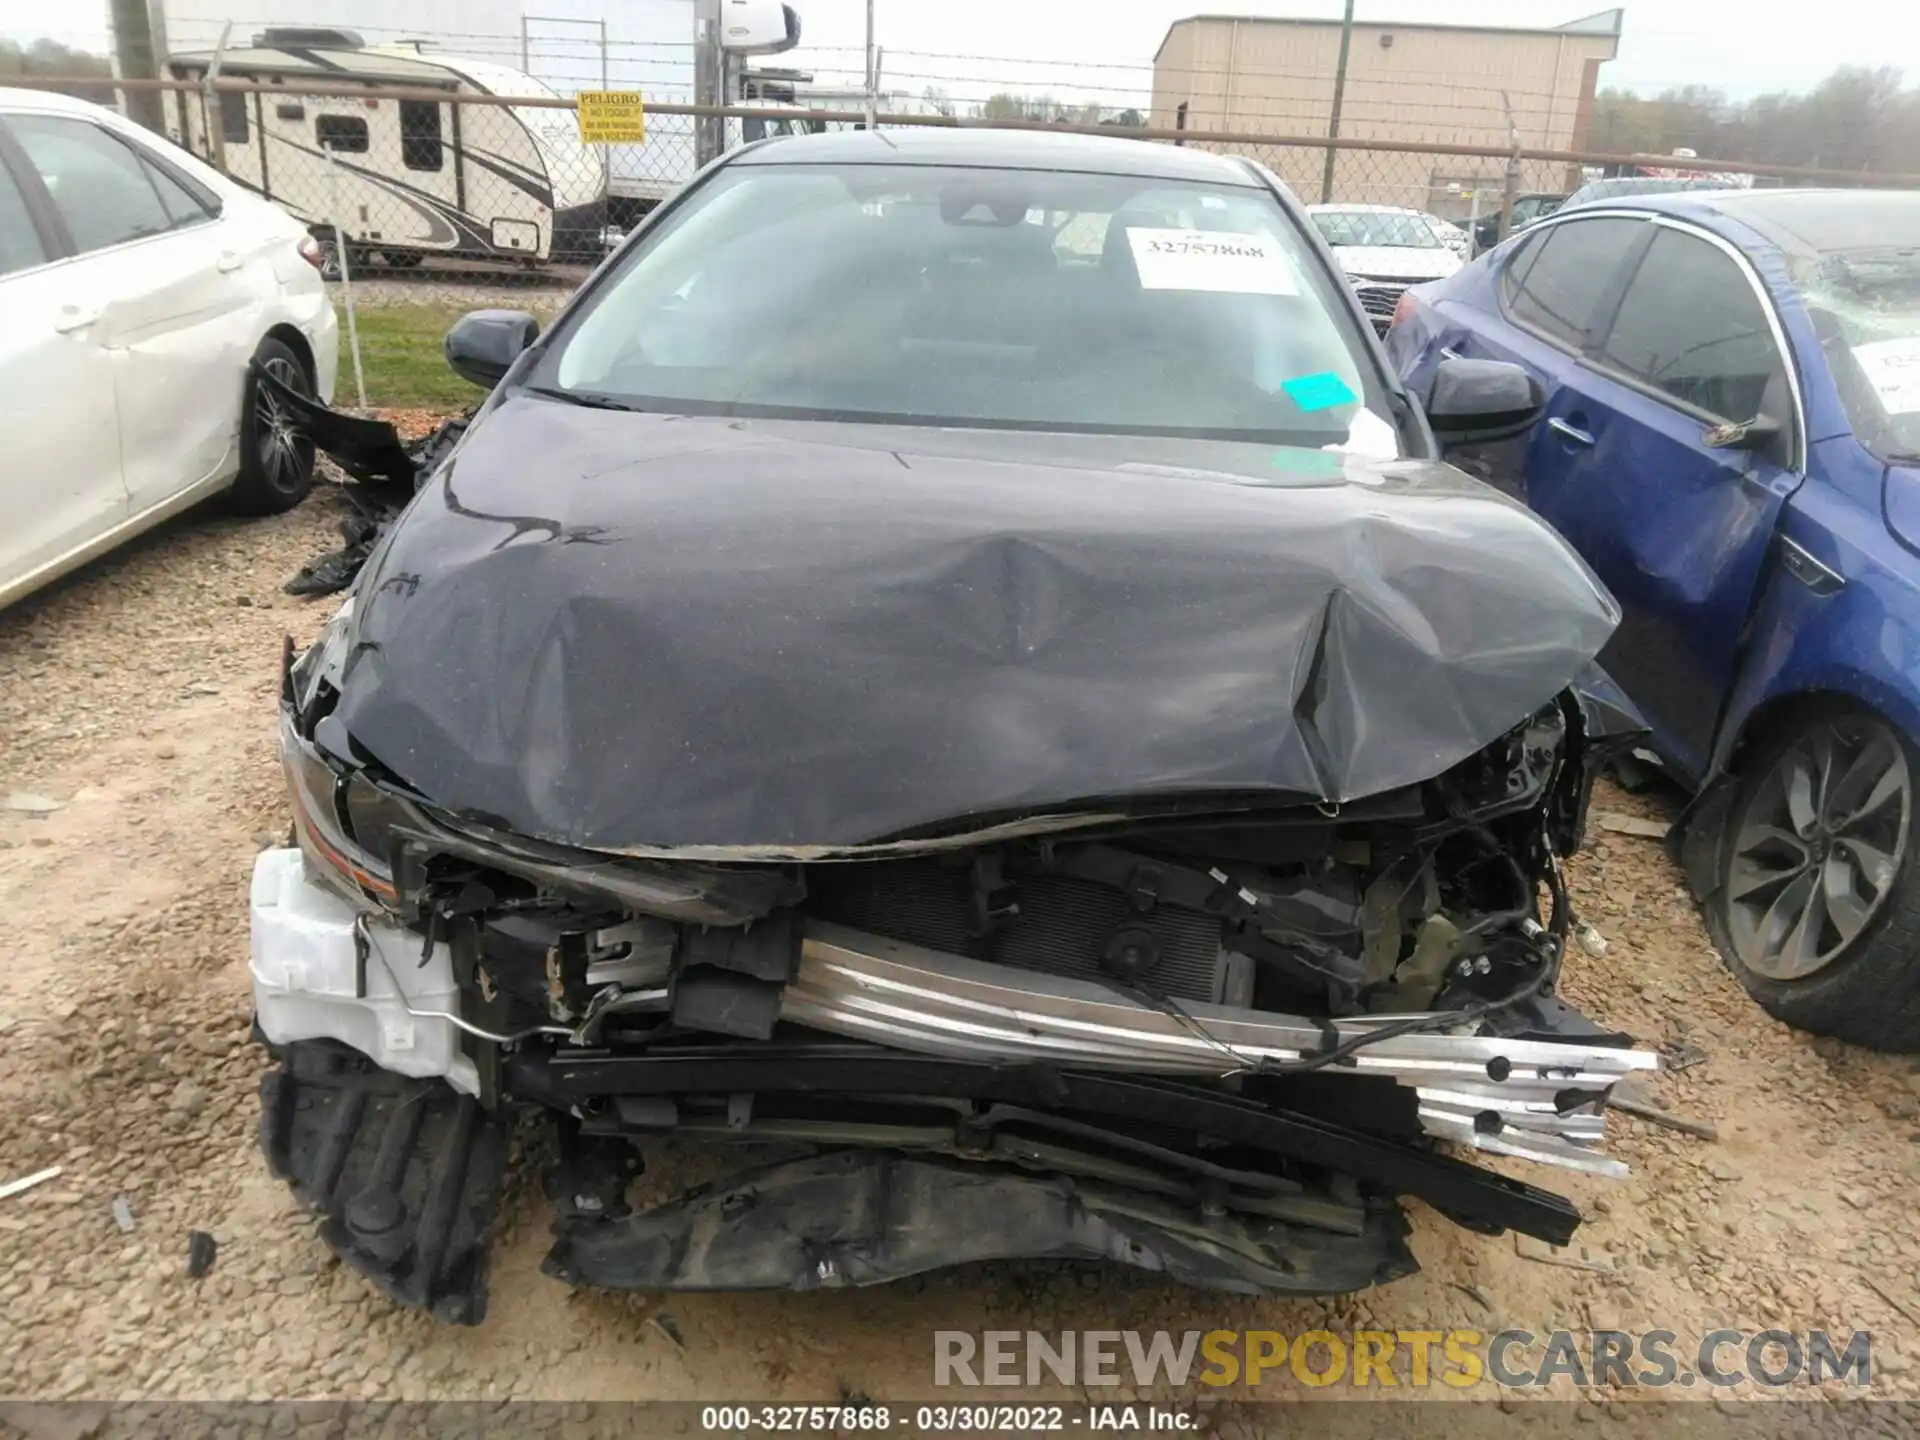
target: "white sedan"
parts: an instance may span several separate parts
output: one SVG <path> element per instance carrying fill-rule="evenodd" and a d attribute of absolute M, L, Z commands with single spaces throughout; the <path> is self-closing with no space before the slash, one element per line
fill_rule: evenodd
<path fill-rule="evenodd" d="M 1401 296 L 1410 286 L 1452 275 L 1466 262 L 1436 231 L 1423 212 L 1406 208 L 1367 204 L 1326 204 L 1306 206 L 1306 211 L 1348 279 L 1376 331 L 1382 334 L 1388 329 Z"/>
<path fill-rule="evenodd" d="M 337 325 L 317 269 L 319 248 L 299 223 L 156 135 L 98 106 L 51 93 L 0 88 L 0 449 L 0 607 L 217 491 L 244 513 L 275 513 L 297 505 L 312 485 L 313 451 L 253 377 L 251 361 L 303 392 L 330 399 L 337 366 Z"/>

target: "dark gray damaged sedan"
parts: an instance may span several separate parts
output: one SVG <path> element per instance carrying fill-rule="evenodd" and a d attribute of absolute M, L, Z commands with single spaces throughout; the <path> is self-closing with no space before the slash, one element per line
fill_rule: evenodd
<path fill-rule="evenodd" d="M 273 1165 L 322 1216 L 325 1241 L 398 1299 L 468 1323 L 484 1314 L 487 1242 L 516 1125 L 554 1203 L 550 1273 L 575 1284 L 651 1288 L 838 1288 L 989 1258 L 1102 1259 L 1241 1294 L 1344 1292 L 1411 1271 L 1399 1196 L 1417 1196 L 1466 1227 L 1567 1241 L 1580 1217 L 1566 1200 L 1463 1159 L 1475 1149 L 1596 1173 L 1607 1089 L 1656 1060 L 1556 998 L 1571 917 L 1559 865 L 1579 842 L 1592 771 L 1639 723 L 1592 660 L 1618 618 L 1609 596 L 1550 529 L 1439 459 L 1442 444 L 1515 432 L 1536 417 L 1532 383 L 1509 366 L 1450 360 L 1420 398 L 1397 386 L 1337 269 L 1289 196 L 1257 165 L 1187 149 L 1047 134 L 939 130 L 807 137 L 752 146 L 705 172 L 603 266 L 544 337 L 524 315 L 479 313 L 448 335 L 449 361 L 492 394 L 376 546 L 341 613 L 287 671 L 280 717 L 298 846 L 261 855 L 251 892 L 257 1029 L 270 1050 L 262 1138 Z M 670 1136 L 753 1143 L 736 1175 L 639 1214 L 626 1195 L 651 1141 Z M 315 438 L 361 472 L 409 473 L 391 432 L 312 410 Z"/>

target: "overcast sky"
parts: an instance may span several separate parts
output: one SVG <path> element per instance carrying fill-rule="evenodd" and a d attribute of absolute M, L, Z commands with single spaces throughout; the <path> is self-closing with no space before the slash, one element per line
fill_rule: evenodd
<path fill-rule="evenodd" d="M 1126 103 L 1116 92 L 1124 85 L 1145 85 L 1151 58 L 1171 20 L 1196 11 L 1338 17 L 1341 0 L 876 0 L 888 82 L 912 90 L 947 79 L 955 93 L 971 93 L 983 77 L 1023 90 Z M 1748 0 L 1645 0 L 1628 4 L 1620 57 L 1602 69 L 1602 83 L 1650 91 L 1685 83 L 1708 83 L 1738 97 L 1773 89 L 1807 87 L 1841 63 L 1896 64 L 1910 56 L 1920 72 L 1920 7 L 1883 0 L 1825 0 L 1816 7 L 1767 10 Z M 1604 7 L 1571 0 L 1359 0 L 1360 19 L 1551 26 Z M 0 34 L 21 40 L 43 35 L 96 49 L 105 47 L 106 0 L 0 0 Z M 858 71 L 866 0 L 792 0 L 803 19 L 804 50 L 779 62 Z M 1061 65 L 1060 61 L 1141 68 L 1092 71 Z M 313 23 L 326 24 L 326 0 L 315 0 Z M 404 23 L 405 0 L 395 0 L 396 23 Z"/>

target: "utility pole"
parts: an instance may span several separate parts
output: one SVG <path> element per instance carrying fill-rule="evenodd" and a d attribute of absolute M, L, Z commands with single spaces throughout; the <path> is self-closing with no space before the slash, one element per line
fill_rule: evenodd
<path fill-rule="evenodd" d="M 1497 229 L 1498 240 L 1505 240 L 1512 231 L 1512 213 L 1518 190 L 1521 173 L 1520 149 L 1521 137 L 1508 93 L 1502 89 L 1501 96 L 1506 118 L 1510 148 L 1504 176 L 1501 209 Z"/>
<path fill-rule="evenodd" d="M 159 78 L 147 0 L 110 0 L 110 15 L 116 59 L 121 78 L 129 80 L 150 80 Z M 162 93 L 153 89 L 134 87 L 125 92 L 129 117 L 157 133 L 163 133 Z"/>
<path fill-rule="evenodd" d="M 1331 141 L 1339 137 L 1354 18 L 1354 0 L 1345 0 L 1332 100 L 1328 137 Z M 1337 150 L 1329 144 L 1325 154 L 1320 202 L 1324 204 L 1331 202 Z"/>
<path fill-rule="evenodd" d="M 695 104 L 704 107 L 718 107 L 726 104 L 726 53 L 723 47 L 722 17 L 720 0 L 699 0 L 696 5 Z M 696 164 L 704 165 L 725 152 L 726 121 L 718 115 L 703 115 L 695 119 Z"/>
<path fill-rule="evenodd" d="M 875 42 L 875 0 L 866 0 L 865 67 L 866 76 L 865 127 L 869 132 L 876 128 L 878 69 Z"/>

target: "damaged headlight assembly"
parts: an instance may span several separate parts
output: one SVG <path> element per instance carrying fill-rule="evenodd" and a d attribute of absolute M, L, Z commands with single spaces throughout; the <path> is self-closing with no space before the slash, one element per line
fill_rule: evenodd
<path fill-rule="evenodd" d="M 397 1298 L 467 1322 L 485 1313 L 485 1215 L 498 1196 L 513 1126 L 543 1117 L 558 1137 L 547 1186 L 558 1216 L 549 1272 L 580 1284 L 716 1288 L 861 1284 L 986 1257 L 1104 1257 L 1228 1291 L 1301 1293 L 1359 1288 L 1413 1269 L 1395 1197 L 1414 1194 L 1466 1226 L 1567 1241 L 1579 1217 L 1564 1200 L 1450 1157 L 1436 1140 L 1602 1175 L 1624 1170 L 1599 1152 L 1606 1089 L 1656 1058 L 1588 1024 L 1553 996 L 1571 916 L 1559 862 L 1576 841 L 1594 759 L 1633 723 L 1604 686 L 1568 693 L 1434 781 L 1356 803 L 1062 816 L 1006 840 L 1002 828 L 827 857 L 739 864 L 577 851 L 436 810 L 367 760 L 329 723 L 351 626 L 350 609 L 288 670 L 280 722 L 298 849 L 265 854 L 255 880 L 255 979 L 260 1031 L 280 1061 L 264 1089 L 268 1157 L 325 1220 L 327 1241 Z M 670 1135 L 800 1143 L 815 1152 L 635 1216 L 624 1197 L 648 1138 Z"/>

